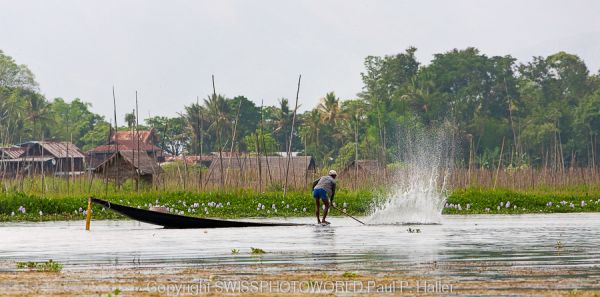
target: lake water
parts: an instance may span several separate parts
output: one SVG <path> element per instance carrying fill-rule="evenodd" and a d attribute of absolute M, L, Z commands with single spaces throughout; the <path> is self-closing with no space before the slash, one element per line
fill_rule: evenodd
<path fill-rule="evenodd" d="M 576 214 L 444 216 L 442 225 L 378 225 L 362 226 L 347 218 L 331 218 L 332 226 L 265 227 L 241 228 L 172 230 L 133 221 L 92 221 L 91 232 L 84 231 L 84 221 L 25 223 L 0 223 L 0 262 L 23 261 L 44 261 L 51 259 L 65 264 L 65 269 L 81 269 L 99 265 L 181 267 L 197 265 L 250 264 L 295 264 L 292 266 L 318 267 L 326 264 L 340 269 L 357 268 L 368 271 L 398 271 L 445 263 L 466 263 L 446 273 L 470 274 L 469 263 L 491 263 L 495 266 L 569 268 L 587 271 L 594 277 L 600 277 L 600 213 Z M 260 256 L 250 255 L 250 247 L 262 248 L 268 253 Z M 312 223 L 313 218 L 290 219 L 293 222 Z M 420 233 L 409 233 L 408 228 L 419 229 Z M 232 255 L 232 249 L 240 250 L 238 255 Z"/>

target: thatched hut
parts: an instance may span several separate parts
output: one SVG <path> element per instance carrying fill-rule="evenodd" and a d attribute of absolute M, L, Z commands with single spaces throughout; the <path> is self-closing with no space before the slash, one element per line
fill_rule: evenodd
<path fill-rule="evenodd" d="M 129 150 L 122 151 L 119 151 L 108 158 L 94 169 L 94 173 L 101 175 L 107 178 L 116 180 L 120 184 L 129 178 L 137 179 L 152 184 L 155 177 L 156 177 L 164 172 L 162 168 L 158 165 L 156 161 L 143 152 L 138 153 L 137 151 Z"/>
<path fill-rule="evenodd" d="M 230 184 L 234 181 L 241 182 L 246 180 L 251 181 L 257 181 L 257 177 L 261 177 L 263 181 L 268 182 L 281 184 L 285 183 L 288 158 L 281 156 L 258 156 L 245 155 L 243 156 L 214 158 L 208 170 L 208 178 L 213 182 L 218 183 L 222 180 Z M 313 178 L 316 172 L 316 166 L 315 159 L 311 156 L 294 156 L 289 159 L 290 164 L 289 168 L 288 181 L 289 185 L 303 185 Z M 222 164 L 223 170 L 220 169 Z"/>

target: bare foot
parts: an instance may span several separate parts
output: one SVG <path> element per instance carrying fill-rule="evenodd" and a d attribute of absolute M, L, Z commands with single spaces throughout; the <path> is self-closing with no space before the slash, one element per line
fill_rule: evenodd
<path fill-rule="evenodd" d="M 320 223 L 327 225 L 329 225 L 331 223 L 325 220 L 321 220 L 323 221 Z"/>

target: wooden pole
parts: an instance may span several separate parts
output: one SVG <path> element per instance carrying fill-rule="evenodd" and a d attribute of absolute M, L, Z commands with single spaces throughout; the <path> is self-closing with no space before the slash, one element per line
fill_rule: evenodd
<path fill-rule="evenodd" d="M 503 152 L 504 144 L 504 138 L 503 136 L 502 142 L 500 154 L 499 158 L 498 165 L 496 173 L 494 180 L 494 182 L 493 189 L 497 188 L 496 187 L 498 177 L 501 166 Z"/>
<path fill-rule="evenodd" d="M 219 153 L 220 171 L 221 190 L 224 190 L 224 185 L 225 187 L 224 180 L 223 163 L 222 150 L 223 150 L 221 142 L 221 132 L 219 122 L 220 124 L 220 111 L 217 99 L 218 99 L 216 92 L 215 82 L 214 77 L 212 74 L 213 97 L 214 96 L 213 98 L 217 104 L 217 112 L 216 125 L 217 131 L 218 145 Z"/>
<path fill-rule="evenodd" d="M 119 148 L 117 136 L 118 130 L 117 118 L 116 105 L 116 98 L 114 89 L 114 85 L 112 89 L 113 99 L 114 116 L 115 126 L 115 135 L 114 133 L 115 139 L 115 143 L 117 158 L 119 153 Z M 114 162 L 116 163 L 116 179 L 117 189 L 120 189 L 120 173 L 119 166 L 118 162 Z"/>
<path fill-rule="evenodd" d="M 287 157 L 286 173 L 285 178 L 285 184 L 284 189 L 283 198 L 285 198 L 287 193 L 288 183 L 289 170 L 291 159 L 291 151 L 293 139 L 294 128 L 297 111 L 298 105 L 299 92 L 301 80 L 301 75 L 299 75 L 298 83 L 297 88 L 297 92 L 295 102 L 295 106 L 292 118 L 292 123 L 289 142 L 288 144 Z"/>
<path fill-rule="evenodd" d="M 89 231 L 90 229 L 91 218 L 92 208 L 92 199 L 90 196 L 88 199 L 88 204 L 86 212 L 86 230 Z"/>

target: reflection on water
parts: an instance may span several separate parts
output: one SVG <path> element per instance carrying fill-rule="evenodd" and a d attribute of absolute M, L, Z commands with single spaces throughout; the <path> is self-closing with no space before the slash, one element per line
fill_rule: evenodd
<path fill-rule="evenodd" d="M 361 226 L 346 218 L 332 218 L 332 226 L 265 227 L 216 229 L 170 230 L 132 221 L 92 221 L 92 232 L 84 231 L 84 222 L 8 223 L 0 224 L 0 261 L 43 261 L 52 259 L 66 264 L 66 269 L 83 268 L 87 265 L 152 265 L 180 267 L 189 265 L 238 264 L 300 264 L 310 266 L 326 264 L 359 266 L 363 269 L 378 271 L 386 270 L 401 271 L 411 267 L 453 262 L 468 263 L 490 261 L 499 266 L 523 267 L 534 266 L 561 267 L 599 267 L 600 259 L 600 214 L 554 214 L 548 215 L 496 216 L 446 216 L 442 225 L 410 226 L 421 229 L 421 233 L 409 233 L 404 225 L 379 225 Z M 250 247 L 258 247 L 269 252 L 261 256 L 249 255 Z M 312 217 L 292 220 L 303 223 L 312 222 Z M 231 249 L 240 249 L 239 255 L 232 255 Z M 465 272 L 470 269 L 465 263 Z"/>

